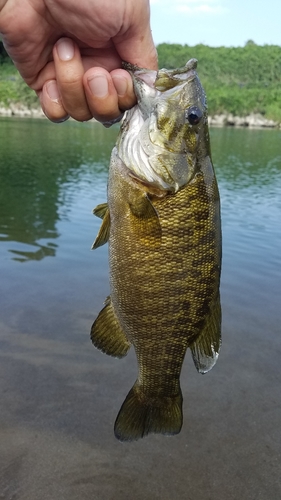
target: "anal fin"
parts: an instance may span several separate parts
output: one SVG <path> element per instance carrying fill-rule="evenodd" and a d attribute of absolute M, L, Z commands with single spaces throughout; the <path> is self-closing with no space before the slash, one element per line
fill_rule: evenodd
<path fill-rule="evenodd" d="M 198 372 L 204 374 L 211 370 L 217 361 L 221 344 L 221 311 L 220 298 L 219 295 L 213 306 L 207 319 L 203 330 L 199 337 L 190 348 L 195 366 Z"/>
<path fill-rule="evenodd" d="M 114 357 L 121 358 L 125 356 L 130 348 L 130 344 L 122 330 L 113 308 L 110 297 L 108 297 L 105 302 L 105 307 L 100 312 L 91 329 L 91 340 L 95 347 L 107 354 Z"/>

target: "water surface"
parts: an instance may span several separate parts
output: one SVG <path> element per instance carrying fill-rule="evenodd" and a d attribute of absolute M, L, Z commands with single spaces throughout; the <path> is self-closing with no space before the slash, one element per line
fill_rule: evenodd
<path fill-rule="evenodd" d="M 133 351 L 122 361 L 109 358 L 93 348 L 89 339 L 90 327 L 109 291 L 106 245 L 92 252 L 90 248 L 101 222 L 91 214 L 93 206 L 105 201 L 109 157 L 119 127 L 105 130 L 100 124 L 68 122 L 56 126 L 44 120 L 6 119 L 0 120 L 0 376 L 1 411 L 0 416 L 0 497 L 18 500 L 105 499 L 168 500 L 172 499 L 213 500 L 273 500 L 281 498 L 281 442 L 280 433 L 281 339 L 280 316 L 281 258 L 281 132 L 276 130 L 211 129 L 212 149 L 222 200 L 223 246 L 222 299 L 223 307 L 223 346 L 217 366 L 205 377 L 196 374 L 188 352 L 183 369 L 184 423 L 181 435 L 171 438 L 153 436 L 124 446 L 113 438 L 113 424 L 120 405 L 136 378 L 136 365 Z"/>

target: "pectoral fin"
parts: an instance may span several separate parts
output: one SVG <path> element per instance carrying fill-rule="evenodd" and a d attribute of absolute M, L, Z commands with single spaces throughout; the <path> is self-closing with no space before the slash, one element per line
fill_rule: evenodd
<path fill-rule="evenodd" d="M 108 242 L 109 237 L 110 233 L 110 214 L 107 203 L 105 203 L 98 205 L 93 211 L 94 215 L 95 215 L 100 218 L 102 218 L 102 223 L 97 236 L 92 246 L 92 249 L 95 249 L 104 244 Z"/>
<path fill-rule="evenodd" d="M 91 339 L 94 346 L 103 352 L 114 357 L 121 358 L 126 355 L 130 347 L 130 343 L 123 332 L 118 320 L 113 309 L 110 297 L 108 297 L 105 302 L 105 306 L 101 311 L 93 324 L 91 331 Z"/>
<path fill-rule="evenodd" d="M 206 373 L 212 369 L 216 362 L 218 357 L 221 344 L 221 313 L 220 298 L 219 296 L 211 310 L 209 317 L 207 318 L 205 326 L 201 334 L 195 343 L 190 347 L 192 354 L 193 360 L 197 370 L 202 374 Z"/>
<path fill-rule="evenodd" d="M 158 215 L 151 201 L 146 193 L 139 191 L 134 191 L 130 193 L 129 200 L 129 205 L 132 212 L 135 216 L 139 218 L 146 219 L 154 218 L 158 219 Z"/>
<path fill-rule="evenodd" d="M 128 200 L 131 213 L 135 216 L 135 225 L 138 236 L 140 240 L 145 239 L 152 237 L 157 245 L 161 243 L 162 232 L 159 217 L 157 212 L 152 202 L 149 197 L 146 193 L 139 190 L 129 192 L 129 200 Z"/>

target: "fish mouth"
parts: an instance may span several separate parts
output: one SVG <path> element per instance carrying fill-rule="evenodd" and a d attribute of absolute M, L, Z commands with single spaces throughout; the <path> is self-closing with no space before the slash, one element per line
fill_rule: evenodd
<path fill-rule="evenodd" d="M 155 82 L 157 79 L 158 72 L 154 70 L 147 70 L 139 69 L 141 70 L 136 70 L 132 75 L 133 82 L 136 87 L 141 83 L 139 82 L 143 82 L 150 87 L 153 88 L 155 87 Z"/>
<path fill-rule="evenodd" d="M 147 68 L 141 68 L 136 65 L 126 62 L 122 62 L 122 68 L 129 72 L 132 77 L 134 83 L 134 80 L 141 77 L 142 80 L 148 85 L 152 87 L 154 84 L 158 71 L 156 70 L 151 70 Z"/>
<path fill-rule="evenodd" d="M 129 72 L 132 78 L 135 92 L 137 96 L 138 102 L 143 96 L 143 84 L 147 85 L 151 90 L 164 92 L 192 79 L 196 76 L 197 60 L 193 58 L 188 61 L 184 67 L 175 70 L 161 69 L 157 71 L 139 67 L 125 62 L 122 63 L 123 68 Z"/>

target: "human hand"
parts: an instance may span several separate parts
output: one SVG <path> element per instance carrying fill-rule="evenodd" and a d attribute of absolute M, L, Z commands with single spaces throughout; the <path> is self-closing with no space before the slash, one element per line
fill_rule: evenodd
<path fill-rule="evenodd" d="M 43 111 L 51 121 L 63 121 L 69 116 L 81 121 L 89 120 L 93 117 L 102 122 L 110 121 L 118 118 L 123 111 L 133 106 L 136 100 L 130 75 L 120 67 L 122 59 L 145 68 L 157 69 L 157 56 L 150 29 L 149 18 L 149 0 L 55 0 L 0 0 L 0 31 L 6 49 L 26 83 L 38 93 Z"/>

